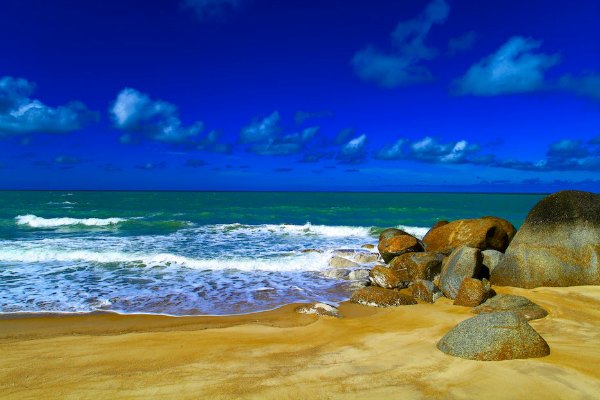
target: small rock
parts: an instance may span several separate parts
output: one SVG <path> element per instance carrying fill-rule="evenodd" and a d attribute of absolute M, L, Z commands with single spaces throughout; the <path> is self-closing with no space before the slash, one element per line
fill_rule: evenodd
<path fill-rule="evenodd" d="M 429 280 L 433 280 L 441 271 L 441 267 L 444 255 L 440 253 L 424 252 L 409 252 L 396 257 L 389 263 L 389 268 L 397 270 L 406 270 L 411 281 L 414 281 L 418 279 Z"/>
<path fill-rule="evenodd" d="M 377 247 L 373 244 L 364 244 L 360 247 L 362 248 L 371 250 L 376 248 Z"/>
<path fill-rule="evenodd" d="M 369 278 L 370 270 L 366 269 L 357 269 L 351 271 L 348 276 L 348 279 L 353 280 L 368 280 Z"/>
<path fill-rule="evenodd" d="M 406 288 L 410 284 L 410 280 L 407 274 L 400 271 L 393 270 L 384 266 L 377 265 L 371 269 L 369 275 L 369 279 L 373 285 L 381 287 L 390 289 L 395 288 Z"/>
<path fill-rule="evenodd" d="M 479 305 L 487 299 L 490 289 L 489 281 L 485 280 L 480 280 L 472 278 L 464 278 L 459 289 L 453 304 L 456 305 L 470 307 L 474 307 Z"/>
<path fill-rule="evenodd" d="M 358 263 L 366 264 L 376 262 L 378 259 L 378 255 L 374 253 L 357 253 L 353 258 L 354 261 Z"/>
<path fill-rule="evenodd" d="M 452 252 L 443 264 L 439 282 L 439 286 L 445 296 L 451 299 L 455 299 L 464 278 L 469 278 L 478 277 L 482 269 L 482 262 L 483 258 L 480 249 L 462 246 Z"/>
<path fill-rule="evenodd" d="M 415 281 L 411 287 L 413 297 L 418 300 L 429 303 L 433 303 L 439 298 L 443 296 L 441 291 L 432 281 L 419 279 Z"/>
<path fill-rule="evenodd" d="M 350 276 L 351 271 L 347 269 L 337 268 L 331 268 L 322 272 L 323 276 L 328 278 L 341 280 L 345 280 L 349 279 L 349 274 Z"/>
<path fill-rule="evenodd" d="M 471 312 L 477 314 L 505 311 L 510 311 L 514 312 L 527 320 L 531 320 L 543 318 L 547 316 L 548 312 L 537 304 L 522 296 L 506 294 L 498 294 L 482 304 L 472 309 Z"/>
<path fill-rule="evenodd" d="M 416 252 L 423 251 L 422 243 L 415 237 L 406 233 L 401 233 L 394 236 L 386 238 L 385 237 L 379 242 L 378 247 L 379 252 L 385 263 L 389 263 L 393 258 L 408 252 Z"/>
<path fill-rule="evenodd" d="M 550 349 L 547 343 L 523 318 L 512 312 L 494 312 L 496 313 L 481 314 L 461 322 L 444 336 L 437 344 L 438 349 L 450 355 L 467 359 L 486 361 L 493 361 L 541 357 L 550 354 Z"/>
<path fill-rule="evenodd" d="M 336 307 L 323 303 L 315 303 L 313 304 L 303 305 L 296 308 L 296 312 L 303 314 L 313 314 L 321 316 L 326 316 L 340 318 L 341 315 Z"/>
<path fill-rule="evenodd" d="M 354 292 L 350 300 L 352 302 L 364 305 L 376 307 L 386 307 L 417 304 L 415 300 L 410 296 L 400 293 L 399 291 L 372 286 L 368 286 L 360 289 Z"/>
<path fill-rule="evenodd" d="M 486 250 L 482 251 L 483 259 L 483 265 L 489 270 L 490 274 L 496 267 L 500 262 L 504 256 L 504 254 L 496 250 L 490 250 Z"/>
<path fill-rule="evenodd" d="M 336 268 L 355 268 L 359 267 L 359 264 L 345 258 L 337 256 L 333 256 L 329 261 L 329 266 Z"/>
<path fill-rule="evenodd" d="M 333 256 L 346 257 L 351 257 L 355 255 L 356 251 L 352 249 L 336 249 L 338 250 L 334 250 L 332 254 Z"/>
<path fill-rule="evenodd" d="M 315 249 L 304 249 L 300 251 L 303 253 L 323 253 L 323 250 Z"/>

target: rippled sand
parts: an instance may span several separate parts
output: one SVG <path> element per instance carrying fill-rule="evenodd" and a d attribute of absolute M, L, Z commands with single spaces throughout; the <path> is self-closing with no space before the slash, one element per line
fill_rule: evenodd
<path fill-rule="evenodd" d="M 294 314 L 292 305 L 265 313 L 226 317 L 181 317 L 98 315 L 20 317 L 0 320 L 0 397 L 42 399 L 65 398 L 258 398 L 262 399 L 381 398 L 473 398 L 582 399 L 597 398 L 600 389 L 600 287 L 526 289 L 496 288 L 498 292 L 524 295 L 547 309 L 551 316 L 530 323 L 550 344 L 552 354 L 546 358 L 495 362 L 477 362 L 450 357 L 437 350 L 436 342 L 457 323 L 470 316 L 469 309 L 453 306 L 449 300 L 441 299 L 434 305 L 421 304 L 390 309 L 376 309 L 350 304 L 340 306 L 347 318 L 337 319 Z"/>

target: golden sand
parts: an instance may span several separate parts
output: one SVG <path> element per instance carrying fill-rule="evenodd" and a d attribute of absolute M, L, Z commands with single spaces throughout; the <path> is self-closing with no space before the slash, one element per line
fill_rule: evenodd
<path fill-rule="evenodd" d="M 591 399 L 600 397 L 600 287 L 586 287 L 522 289 L 496 288 L 498 292 L 524 295 L 548 310 L 550 316 L 530 323 L 549 343 L 552 353 L 545 358 L 494 362 L 478 362 L 451 357 L 436 349 L 436 342 L 457 323 L 471 316 L 468 308 L 453 306 L 448 299 L 440 299 L 434 305 L 424 304 L 386 309 L 377 309 L 346 303 L 339 308 L 346 318 L 339 319 L 295 314 L 293 304 L 273 311 L 241 316 L 217 317 L 171 317 L 138 315 L 24 316 L 0 319 L 0 399 L 59 399 L 236 398 L 281 399 L 380 398 L 407 399 L 435 398 L 446 399 Z"/>

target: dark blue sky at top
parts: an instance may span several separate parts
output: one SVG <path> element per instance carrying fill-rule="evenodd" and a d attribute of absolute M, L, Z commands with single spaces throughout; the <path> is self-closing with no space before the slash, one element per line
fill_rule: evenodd
<path fill-rule="evenodd" d="M 414 1 L 176 0 L 148 1 L 0 0 L 0 189 L 115 189 L 457 191 L 544 192 L 569 188 L 600 190 L 600 25 L 596 22 L 600 9 L 598 1 L 492 1 L 450 0 Z"/>

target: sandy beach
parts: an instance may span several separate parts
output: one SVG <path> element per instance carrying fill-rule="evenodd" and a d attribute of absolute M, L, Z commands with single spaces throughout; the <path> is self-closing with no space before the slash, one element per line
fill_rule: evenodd
<path fill-rule="evenodd" d="M 456 324 L 472 315 L 469 308 L 453 306 L 450 300 L 441 298 L 437 303 L 381 309 L 345 303 L 339 307 L 345 317 L 341 319 L 295 314 L 293 304 L 264 313 L 222 317 L 173 317 L 116 314 L 5 317 L 0 322 L 0 391 L 6 399 L 73 398 L 260 398 L 264 399 L 301 398 L 325 399 L 332 398 L 474 398 L 585 399 L 595 397 L 600 391 L 600 347 L 600 286 L 527 289 L 497 287 L 497 292 L 524 295 L 548 310 L 550 316 L 530 323 L 550 343 L 551 355 L 544 358 L 495 362 L 477 362 L 451 357 L 436 349 L 436 342 Z"/>

